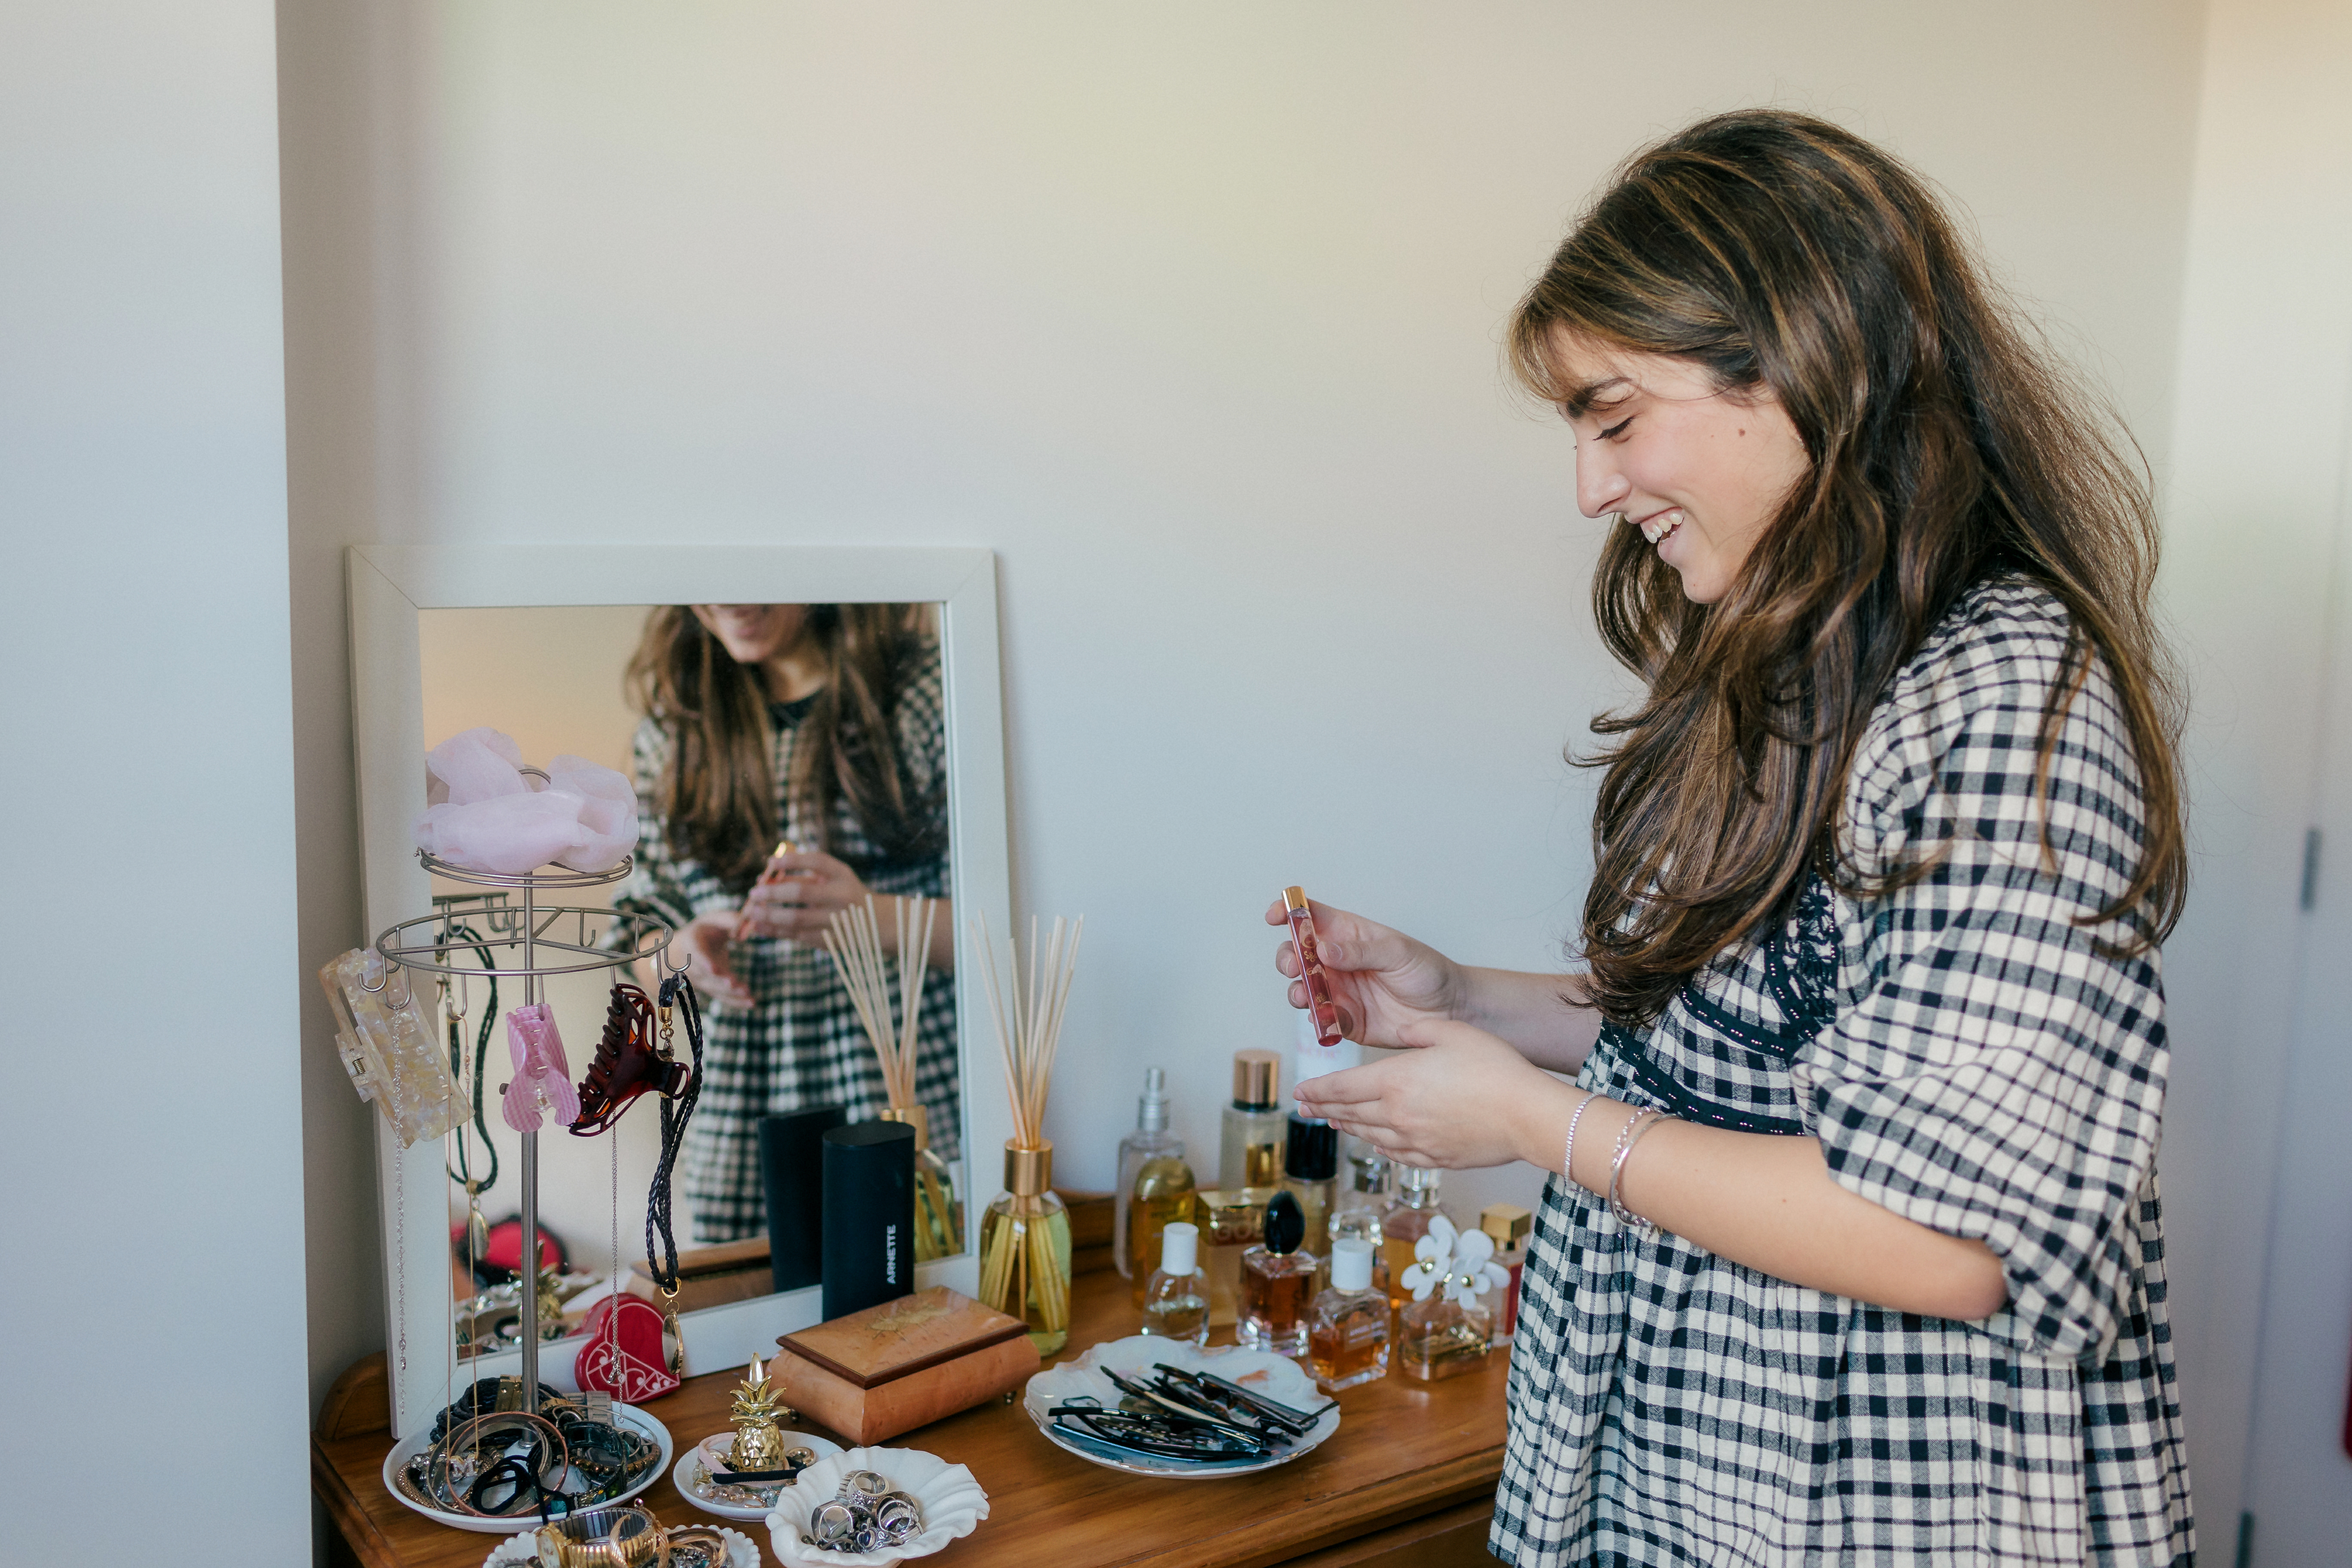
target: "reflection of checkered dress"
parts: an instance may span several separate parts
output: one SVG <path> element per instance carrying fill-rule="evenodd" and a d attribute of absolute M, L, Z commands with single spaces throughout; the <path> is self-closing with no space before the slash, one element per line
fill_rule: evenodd
<path fill-rule="evenodd" d="M 2154 1158 L 2168 1059 L 2157 963 L 2105 957 L 2071 918 L 2107 903 L 2138 850 L 2137 785 L 2124 724 L 2103 668 L 2074 702 L 2051 766 L 2053 874 L 2042 868 L 2032 776 L 2040 717 L 2065 637 L 2064 612 L 2041 592 L 2008 581 L 1973 590 L 1911 661 L 1874 718 L 1846 790 L 1847 848 L 1865 870 L 1943 845 L 1948 858 L 1919 883 L 1858 903 L 1816 881 L 1790 926 L 1753 951 L 1726 952 L 1644 1033 L 1608 1028 L 1579 1081 L 1618 1099 L 1717 1126 L 1819 1138 L 1839 1184 L 1919 1224 L 1986 1242 L 2004 1262 L 2010 1303 L 1981 1323 L 1921 1318 L 1783 1282 L 1664 1234 L 1644 1240 L 1580 1188 L 1554 1178 L 1536 1228 L 1511 1372 L 1509 1441 L 1490 1544 L 1515 1564 L 2172 1563 L 2189 1560 L 2193 1532 L 2167 1310 Z"/>
<path fill-rule="evenodd" d="M 756 998 L 749 1008 L 706 997 L 705 1080 L 680 1163 L 697 1243 L 710 1244 L 765 1234 L 765 1218 L 758 1150 L 758 1118 L 812 1106 L 841 1105 L 850 1122 L 871 1120 L 888 1105 L 878 1063 L 824 947 L 757 938 L 736 945 L 733 968 Z M 645 826 L 636 868 L 622 887 L 615 904 L 677 921 L 739 907 L 742 899 L 699 862 L 675 858 L 653 801 L 671 741 L 662 726 L 648 719 L 635 732 L 634 774 Z M 798 730 L 778 728 L 772 762 L 784 837 L 849 862 L 876 893 L 945 896 L 949 888 L 946 858 L 900 864 L 887 863 L 844 802 L 824 826 L 803 819 L 783 797 Z M 929 1110 L 932 1148 L 952 1162 L 960 1150 L 952 977 L 933 968 L 925 978 L 918 1061 L 918 1095 Z M 912 787 L 943 791 L 946 764 L 941 672 L 936 652 L 903 692 L 895 713 L 903 765 Z"/>

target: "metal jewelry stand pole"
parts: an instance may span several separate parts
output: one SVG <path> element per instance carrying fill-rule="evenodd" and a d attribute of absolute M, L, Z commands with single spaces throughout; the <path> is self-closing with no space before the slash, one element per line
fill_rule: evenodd
<path fill-rule="evenodd" d="M 469 870 L 419 850 L 419 859 L 434 876 L 493 891 L 441 900 L 436 913 L 397 923 L 378 935 L 373 947 L 385 962 L 385 985 L 394 967 L 438 975 L 520 978 L 525 1006 L 542 1001 L 542 981 L 553 975 L 617 968 L 653 956 L 667 973 L 671 927 L 654 917 L 572 905 L 541 905 L 538 895 L 609 885 L 631 874 L 633 857 L 603 872 L 583 873 L 558 868 L 518 875 Z M 539 1405 L 539 1329 L 538 1132 L 520 1131 L 520 1179 L 522 1236 L 520 1325 L 522 1409 L 535 1415 Z M 459 949 L 519 950 L 520 964 L 488 968 L 455 962 Z M 478 925 L 477 937 L 459 940 L 453 933 L 457 924 Z M 554 933 L 554 927 L 568 917 L 576 922 L 572 933 Z M 522 895 L 520 910 L 505 900 L 514 889 Z M 591 922 L 608 922 L 598 939 Z"/>

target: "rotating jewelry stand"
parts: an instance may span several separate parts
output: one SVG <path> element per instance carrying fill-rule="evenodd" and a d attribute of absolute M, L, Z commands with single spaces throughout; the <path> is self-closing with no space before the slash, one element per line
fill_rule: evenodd
<path fill-rule="evenodd" d="M 652 916 L 574 905 L 541 903 L 539 897 L 609 885 L 628 877 L 635 864 L 629 856 L 606 871 L 581 872 L 561 869 L 513 875 L 468 869 L 419 850 L 416 858 L 430 874 L 486 891 L 436 900 L 436 912 L 392 925 L 373 944 L 385 964 L 383 990 L 396 968 L 455 979 L 476 976 L 522 981 L 524 1006 L 541 1002 L 543 978 L 619 967 L 653 956 L 667 974 L 684 971 L 667 961 L 672 927 Z M 518 1258 L 521 1291 L 520 1327 L 523 1410 L 533 1415 L 539 1410 L 539 1325 L 538 1132 L 520 1131 L 519 1161 L 522 1249 Z M 520 963 L 491 968 L 456 961 L 459 950 L 516 950 Z M 455 935 L 459 926 L 470 926 L 475 934 Z M 576 962 L 545 960 L 544 953 Z M 521 770 L 544 780 L 537 769 Z"/>

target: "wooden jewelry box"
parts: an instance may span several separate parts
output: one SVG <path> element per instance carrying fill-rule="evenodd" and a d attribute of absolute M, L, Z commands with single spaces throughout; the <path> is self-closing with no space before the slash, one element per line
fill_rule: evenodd
<path fill-rule="evenodd" d="M 782 1337 L 769 1370 L 789 1405 L 860 1446 L 873 1444 L 1019 1389 L 1042 1363 L 1021 1320 L 992 1310 L 946 1287 L 934 1287 Z"/>

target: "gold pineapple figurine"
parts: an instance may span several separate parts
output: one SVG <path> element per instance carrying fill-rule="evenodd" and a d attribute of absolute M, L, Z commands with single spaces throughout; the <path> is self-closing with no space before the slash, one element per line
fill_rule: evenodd
<path fill-rule="evenodd" d="M 728 1456 L 728 1466 L 735 1471 L 770 1471 L 785 1468 L 784 1444 L 778 1422 L 796 1419 L 795 1414 L 782 1404 L 780 1391 L 767 1377 L 763 1363 L 755 1357 L 751 1361 L 748 1376 L 734 1391 L 730 1417 L 738 1432 Z"/>

